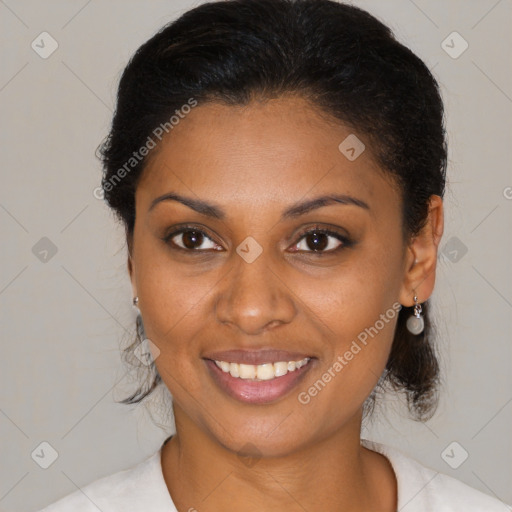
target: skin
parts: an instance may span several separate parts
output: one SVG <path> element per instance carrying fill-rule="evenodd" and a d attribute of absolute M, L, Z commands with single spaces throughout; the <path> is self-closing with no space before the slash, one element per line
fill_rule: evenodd
<path fill-rule="evenodd" d="M 264 102 L 255 100 L 244 108 L 212 103 L 198 106 L 177 125 L 152 155 L 136 191 L 136 219 L 128 263 L 133 292 L 138 298 L 147 336 L 160 350 L 155 366 L 172 395 L 177 433 L 162 449 L 163 476 L 178 510 L 219 511 L 396 511 L 398 483 L 388 459 L 360 445 L 362 406 L 382 374 L 391 348 L 397 315 L 385 325 L 351 361 L 305 406 L 296 396 L 317 381 L 350 346 L 354 339 L 396 303 L 413 306 L 414 290 L 421 303 L 430 297 L 434 287 L 437 252 L 443 229 L 443 203 L 439 196 L 431 196 L 428 224 L 412 242 L 402 240 L 401 198 L 397 187 L 376 165 L 369 142 L 359 135 L 367 149 L 354 161 L 349 161 L 337 147 L 353 130 L 328 118 L 302 97 L 288 96 Z M 213 381 L 202 357 L 213 350 L 272 348 L 308 353 L 316 358 L 296 389 L 270 404 L 245 404 L 225 394 Z M 300 232 L 317 224 L 341 232 L 357 243 L 338 252 L 316 254 Z M 354 205 L 331 204 L 292 219 L 280 220 L 282 211 L 295 203 L 333 192 L 350 195 L 368 203 L 369 211 Z M 196 244 L 205 252 L 192 254 L 177 250 L 161 239 L 180 223 L 191 223 L 209 236 Z M 168 191 L 216 204 L 227 212 L 224 220 L 207 217 L 175 201 L 163 201 L 148 212 L 152 200 Z M 235 250 L 250 235 L 264 250 L 256 260 L 248 264 Z M 341 245 L 337 239 L 328 235 L 324 251 Z M 179 245 L 184 240 L 178 233 L 172 240 Z"/>

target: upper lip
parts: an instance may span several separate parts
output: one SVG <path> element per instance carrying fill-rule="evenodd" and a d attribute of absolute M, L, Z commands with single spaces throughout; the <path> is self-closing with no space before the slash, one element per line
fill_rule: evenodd
<path fill-rule="evenodd" d="M 259 364 L 278 362 L 299 361 L 312 356 L 308 355 L 308 354 L 275 349 L 259 349 L 249 350 L 233 349 L 224 351 L 212 352 L 205 355 L 204 358 L 218 361 L 222 361 L 242 364 L 261 365 Z"/>

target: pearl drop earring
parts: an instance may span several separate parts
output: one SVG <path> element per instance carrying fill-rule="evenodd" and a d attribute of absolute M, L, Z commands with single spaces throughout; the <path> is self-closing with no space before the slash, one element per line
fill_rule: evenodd
<path fill-rule="evenodd" d="M 133 298 L 133 305 L 137 307 L 138 305 L 139 300 L 138 296 L 137 296 Z"/>
<path fill-rule="evenodd" d="M 409 317 L 406 324 L 407 329 L 414 335 L 418 335 L 422 333 L 424 329 L 424 320 L 421 314 L 422 310 L 422 306 L 418 303 L 418 299 L 416 295 L 414 295 L 414 314 Z"/>

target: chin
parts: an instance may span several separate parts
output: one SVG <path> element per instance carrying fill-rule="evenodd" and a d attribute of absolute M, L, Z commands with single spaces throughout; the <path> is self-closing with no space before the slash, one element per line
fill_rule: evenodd
<path fill-rule="evenodd" d="M 209 418 L 205 418 L 207 424 L 202 424 L 208 436 L 224 448 L 239 456 L 257 459 L 264 457 L 284 457 L 305 448 L 308 444 L 314 441 L 314 429 L 311 421 L 301 416 L 302 423 L 292 419 L 296 411 L 289 412 L 289 407 L 287 412 L 281 409 L 278 414 L 253 416 L 248 414 L 244 417 L 236 416 L 232 413 L 230 421 L 222 424 L 211 422 Z"/>

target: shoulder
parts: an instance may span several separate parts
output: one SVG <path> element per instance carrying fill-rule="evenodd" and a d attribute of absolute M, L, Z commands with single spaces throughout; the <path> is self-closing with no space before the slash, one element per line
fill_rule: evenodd
<path fill-rule="evenodd" d="M 467 512 L 512 512 L 512 508 L 500 501 L 448 475 L 436 471 L 421 464 L 394 447 L 362 439 L 361 444 L 365 447 L 386 456 L 392 465 L 397 479 L 398 491 L 398 509 L 402 512 L 459 512 L 463 510 Z"/>
<path fill-rule="evenodd" d="M 154 512 L 172 512 L 176 510 L 167 489 L 161 469 L 160 450 L 135 466 L 98 479 L 64 497 L 37 512 L 97 512 L 101 510 L 107 512 L 133 512 L 143 510 Z"/>

